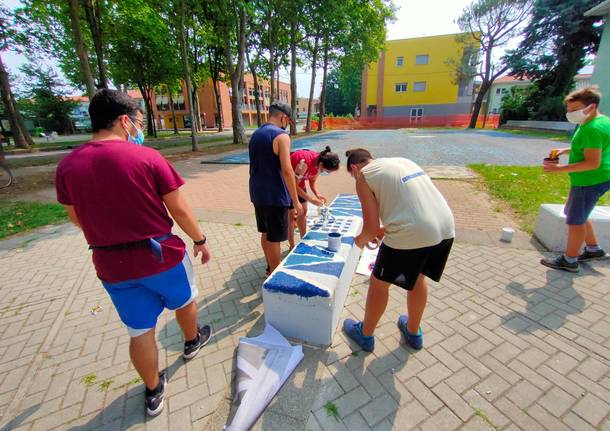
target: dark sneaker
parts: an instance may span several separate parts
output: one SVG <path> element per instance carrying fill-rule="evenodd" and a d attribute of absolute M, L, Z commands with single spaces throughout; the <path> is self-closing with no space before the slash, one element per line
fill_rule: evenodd
<path fill-rule="evenodd" d="M 594 260 L 599 260 L 604 259 L 608 257 L 605 251 L 602 249 L 592 252 L 585 249 L 582 254 L 581 253 L 578 257 L 578 261 L 580 262 L 584 262 Z"/>
<path fill-rule="evenodd" d="M 151 391 L 146 387 L 146 396 L 145 401 L 146 413 L 150 416 L 157 416 L 162 412 L 164 405 L 163 401 L 167 384 L 167 375 L 165 370 L 159 374 L 159 385 L 156 391 Z"/>
<path fill-rule="evenodd" d="M 570 263 L 565 258 L 563 254 L 558 257 L 553 259 L 547 258 L 541 259 L 540 263 L 545 266 L 550 268 L 562 270 L 575 273 L 578 273 L 580 270 L 578 262 Z"/>
<path fill-rule="evenodd" d="M 375 341 L 374 336 L 364 336 L 362 333 L 362 322 L 357 322 L 352 319 L 345 319 L 343 326 L 344 331 L 348 337 L 358 344 L 363 350 L 369 352 L 373 352 L 375 345 Z"/>
<path fill-rule="evenodd" d="M 399 329 L 404 336 L 408 344 L 414 349 L 419 350 L 423 348 L 423 334 L 420 326 L 417 334 L 412 334 L 408 332 L 407 328 L 408 316 L 404 315 L 401 315 L 398 320 L 397 323 Z"/>
<path fill-rule="evenodd" d="M 205 325 L 202 327 L 198 328 L 198 335 L 196 340 L 189 342 L 185 342 L 183 357 L 188 360 L 194 358 L 202 347 L 206 345 L 209 341 L 211 337 L 212 333 L 211 327 L 209 325 Z"/>

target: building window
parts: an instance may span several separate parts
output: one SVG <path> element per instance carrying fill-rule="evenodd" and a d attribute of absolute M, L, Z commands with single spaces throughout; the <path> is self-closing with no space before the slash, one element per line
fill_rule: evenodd
<path fill-rule="evenodd" d="M 406 92 L 407 90 L 407 83 L 399 83 L 395 84 L 395 91 L 399 93 L 402 92 Z"/>
<path fill-rule="evenodd" d="M 414 82 L 413 85 L 413 91 L 416 92 L 422 92 L 426 91 L 426 83 L 425 81 L 423 82 Z"/>
<path fill-rule="evenodd" d="M 428 54 L 424 54 L 422 55 L 416 55 L 416 65 L 427 65 L 429 62 L 429 58 Z"/>
<path fill-rule="evenodd" d="M 496 92 L 497 95 L 500 94 L 501 90 L 502 89 L 498 88 L 497 87 Z"/>
<path fill-rule="evenodd" d="M 420 120 L 423 116 L 423 108 L 411 108 L 411 111 L 410 116 L 411 120 Z"/>
<path fill-rule="evenodd" d="M 508 93 L 508 89 L 506 88 L 502 88 L 501 93 L 504 94 Z"/>
<path fill-rule="evenodd" d="M 399 67 L 404 65 L 404 57 L 402 56 L 398 56 L 396 60 L 396 66 L 400 66 Z"/>

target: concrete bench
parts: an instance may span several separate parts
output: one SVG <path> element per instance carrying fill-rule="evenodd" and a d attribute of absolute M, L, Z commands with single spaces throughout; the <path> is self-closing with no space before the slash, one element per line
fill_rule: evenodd
<path fill-rule="evenodd" d="M 566 217 L 563 212 L 565 205 L 557 204 L 543 204 L 540 208 L 538 215 L 534 232 L 534 236 L 550 251 L 561 252 L 565 251 L 567 243 L 567 232 Z M 594 209 L 589 218 L 593 223 L 600 246 L 606 250 L 610 250 L 610 207 L 606 206 L 599 206 Z"/>
<path fill-rule="evenodd" d="M 320 222 L 314 224 L 302 240 L 267 279 L 263 285 L 263 298 L 266 321 L 285 336 L 297 339 L 310 344 L 326 347 L 332 345 L 332 338 L 337 327 L 361 251 L 354 243 L 354 237 L 361 231 L 362 225 L 361 211 L 357 197 L 352 195 L 339 195 L 330 206 L 333 219 L 323 226 Z M 342 236 L 342 243 L 339 252 L 333 252 L 327 249 L 327 237 L 329 232 L 340 232 Z"/>

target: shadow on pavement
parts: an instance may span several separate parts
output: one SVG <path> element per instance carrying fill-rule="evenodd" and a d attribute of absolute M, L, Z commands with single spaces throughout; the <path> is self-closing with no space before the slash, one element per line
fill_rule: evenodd
<path fill-rule="evenodd" d="M 512 282 L 505 287 L 508 292 L 526 302 L 526 309 L 525 313 L 514 311 L 503 317 L 503 324 L 517 333 L 532 333 L 542 327 L 553 330 L 559 329 L 566 323 L 568 316 L 581 313 L 585 307 L 585 301 L 578 291 L 573 286 L 576 275 L 562 274 L 555 270 L 546 271 L 547 282 L 543 287 L 535 288 L 527 288 L 522 283 Z"/>

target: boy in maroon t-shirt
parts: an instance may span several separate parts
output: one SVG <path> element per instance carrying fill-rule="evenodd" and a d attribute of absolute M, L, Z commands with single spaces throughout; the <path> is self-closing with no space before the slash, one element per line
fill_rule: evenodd
<path fill-rule="evenodd" d="M 93 132 L 92 140 L 78 148 L 60 162 L 56 174 L 57 200 L 64 205 L 70 219 L 81 228 L 93 253 L 92 257 L 98 276 L 111 298 L 130 335 L 130 354 L 132 362 L 146 385 L 145 407 L 148 415 L 157 416 L 162 410 L 167 378 L 165 371 L 159 374 L 155 328 L 158 317 L 165 308 L 176 310 L 176 317 L 185 337 L 184 358 L 191 360 L 210 339 L 211 330 L 208 325 L 198 328 L 197 321 L 196 289 L 191 263 L 182 240 L 171 233 L 174 220 L 194 242 L 194 256 L 202 255 L 201 262 L 205 265 L 211 257 L 203 234 L 193 215 L 192 211 L 178 191 L 185 182 L 169 163 L 154 149 L 143 147 L 142 114 L 136 102 L 125 93 L 104 89 L 97 92 L 92 99 L 89 108 Z"/>

